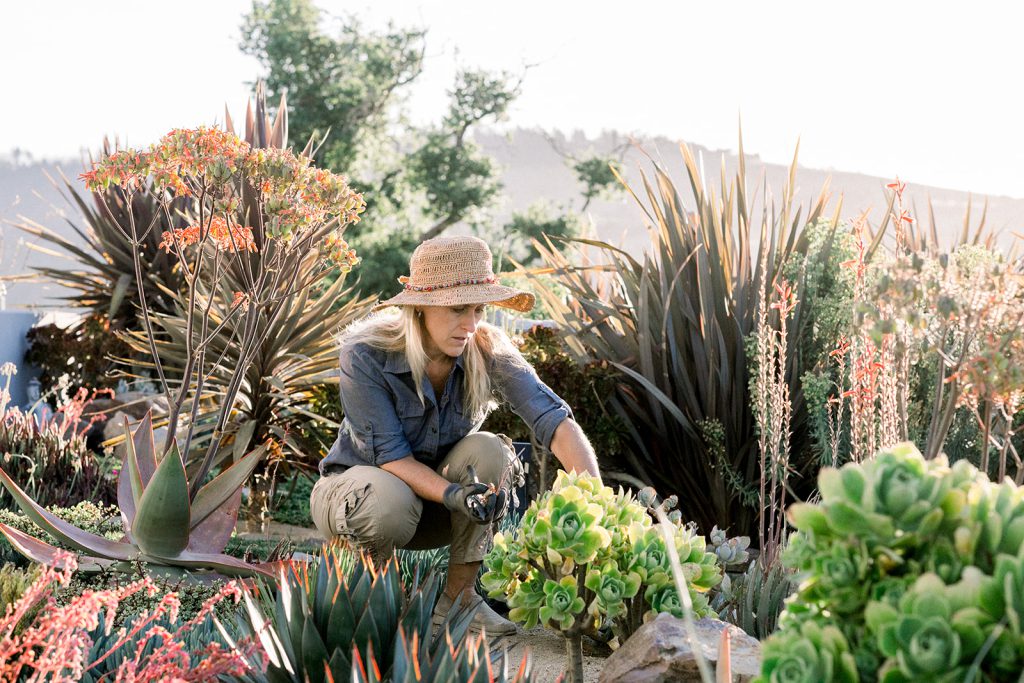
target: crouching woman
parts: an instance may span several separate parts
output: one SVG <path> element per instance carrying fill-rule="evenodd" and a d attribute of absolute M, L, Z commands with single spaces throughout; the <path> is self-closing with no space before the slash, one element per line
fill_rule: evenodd
<path fill-rule="evenodd" d="M 397 548 L 420 549 L 451 546 L 446 589 L 434 612 L 435 624 L 443 620 L 455 598 L 462 592 L 464 604 L 478 605 L 482 599 L 472 590 L 482 561 L 489 548 L 491 526 L 507 512 L 511 488 L 519 475 L 518 461 L 507 436 L 477 431 L 498 400 L 505 401 L 530 426 L 537 442 L 549 448 L 566 470 L 599 475 L 594 452 L 566 403 L 544 384 L 502 330 L 483 321 L 487 304 L 525 312 L 533 307 L 534 295 L 498 284 L 492 269 L 492 255 L 486 243 L 475 237 L 442 237 L 424 241 L 410 257 L 410 276 L 398 278 L 406 287 L 396 296 L 376 306 L 372 315 L 353 324 L 341 335 L 340 390 L 344 416 L 338 438 L 320 465 L 321 476 L 311 495 L 311 513 L 315 524 L 327 539 L 341 538 L 381 559 Z M 480 603 L 471 628 L 495 635 L 515 632 L 514 625 Z"/>

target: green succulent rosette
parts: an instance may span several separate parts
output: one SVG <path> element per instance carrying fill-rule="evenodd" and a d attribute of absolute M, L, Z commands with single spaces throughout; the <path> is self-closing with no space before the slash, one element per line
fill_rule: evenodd
<path fill-rule="evenodd" d="M 641 578 L 645 586 L 660 586 L 671 582 L 670 571 L 670 564 L 663 537 L 659 529 L 651 526 L 637 523 L 631 526 L 628 531 L 628 535 L 631 542 L 630 552 L 625 559 L 626 571 L 637 573 Z"/>
<path fill-rule="evenodd" d="M 494 535 L 492 547 L 485 557 L 485 565 L 488 569 L 481 577 L 481 584 L 490 597 L 502 597 L 515 591 L 520 581 L 529 575 L 530 569 L 528 563 L 519 556 L 520 546 L 503 534 L 499 532 Z"/>
<path fill-rule="evenodd" d="M 552 491 L 550 496 L 545 497 L 545 505 L 539 507 L 531 528 L 523 527 L 524 536 L 530 539 L 529 546 L 542 547 L 545 555 L 553 551 L 562 558 L 569 559 L 578 564 L 585 564 L 593 560 L 599 551 L 611 545 L 611 537 L 607 529 L 601 525 L 603 510 L 600 505 L 588 501 L 583 489 L 576 486 L 565 486 L 556 492 Z"/>
<path fill-rule="evenodd" d="M 690 587 L 699 592 L 706 592 L 721 582 L 722 576 L 722 570 L 717 554 L 709 550 L 703 536 L 698 535 L 692 527 L 676 523 L 674 537 L 675 547 L 682 566 L 683 573 Z M 654 529 L 660 533 L 660 529 Z"/>
<path fill-rule="evenodd" d="M 513 621 L 523 624 L 525 628 L 530 629 L 537 625 L 540 618 L 540 609 L 544 605 L 546 596 L 544 589 L 544 580 L 535 576 L 519 583 L 514 591 L 509 594 L 507 603 L 510 609 L 509 618 Z"/>
<path fill-rule="evenodd" d="M 983 595 L 990 593 L 991 579 L 974 567 L 966 569 L 964 578 L 956 584 L 947 586 L 936 574 L 923 574 L 900 601 L 898 609 L 886 603 L 870 603 L 864 612 L 868 628 L 876 637 L 879 651 L 887 658 L 879 678 L 888 683 L 898 683 L 922 680 L 951 681 L 963 680 L 971 663 L 984 644 L 995 623 L 990 614 L 980 607 Z"/>
<path fill-rule="evenodd" d="M 545 580 L 543 587 L 544 601 L 539 610 L 539 616 L 541 621 L 564 631 L 572 627 L 577 615 L 583 611 L 585 604 L 583 598 L 578 595 L 578 584 L 575 576 L 567 576 L 556 582 L 551 579 Z"/>
<path fill-rule="evenodd" d="M 856 662 L 847 640 L 837 627 L 808 620 L 797 628 L 776 632 L 763 643 L 761 675 L 755 679 L 755 683 L 858 683 L 859 679 Z"/>
<path fill-rule="evenodd" d="M 623 574 L 614 563 L 609 562 L 599 568 L 595 568 L 588 571 L 584 586 L 595 593 L 594 608 L 608 618 L 614 618 L 625 611 L 625 600 L 636 596 L 639 591 L 642 581 L 639 575 L 634 572 Z"/>
<path fill-rule="evenodd" d="M 802 597 L 820 602 L 836 613 L 843 615 L 853 614 L 862 610 L 868 599 L 868 589 L 871 584 L 867 581 L 871 566 L 871 559 L 862 543 L 846 545 L 836 543 L 829 550 L 813 557 L 813 577 L 804 584 L 800 592 Z"/>

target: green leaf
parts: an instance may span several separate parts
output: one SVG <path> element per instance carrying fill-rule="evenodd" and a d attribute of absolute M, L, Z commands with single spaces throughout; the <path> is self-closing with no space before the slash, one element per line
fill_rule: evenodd
<path fill-rule="evenodd" d="M 0 522 L 0 530 L 15 549 L 31 561 L 47 566 L 63 569 L 65 565 L 59 556 L 68 553 Z M 118 562 L 111 560 L 78 556 L 76 566 L 78 571 L 97 571 L 115 566 Z"/>
<path fill-rule="evenodd" d="M 152 478 L 145 487 L 132 529 L 132 535 L 139 547 L 147 554 L 162 557 L 173 557 L 187 548 L 190 534 L 190 510 L 187 479 L 176 441 L 164 456 Z"/>
<path fill-rule="evenodd" d="M 191 505 L 192 523 L 198 525 L 228 500 L 243 484 L 252 472 L 265 452 L 265 446 L 260 446 L 226 469 L 200 489 Z"/>
<path fill-rule="evenodd" d="M 82 552 L 108 559 L 128 561 L 138 559 L 139 549 L 132 545 L 113 541 L 80 529 L 54 515 L 34 502 L 9 476 L 0 466 L 0 481 L 8 490 L 24 514 L 45 531 L 64 543 Z"/>
<path fill-rule="evenodd" d="M 235 434 L 232 453 L 235 461 L 240 461 L 245 454 L 245 451 L 255 431 L 257 424 L 256 420 L 249 420 L 244 422 Z"/>

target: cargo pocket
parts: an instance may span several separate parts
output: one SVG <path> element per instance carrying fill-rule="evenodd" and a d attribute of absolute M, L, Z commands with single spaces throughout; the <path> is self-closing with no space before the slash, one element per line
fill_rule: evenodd
<path fill-rule="evenodd" d="M 334 534 L 356 546 L 366 543 L 371 540 L 372 535 L 374 510 L 368 508 L 374 507 L 367 504 L 372 484 L 367 483 L 360 485 L 356 485 L 346 493 L 338 503 L 334 515 Z"/>

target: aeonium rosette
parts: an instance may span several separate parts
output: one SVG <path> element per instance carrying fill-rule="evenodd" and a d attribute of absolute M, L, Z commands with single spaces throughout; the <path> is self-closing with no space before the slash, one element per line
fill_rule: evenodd
<path fill-rule="evenodd" d="M 589 563 L 597 556 L 598 552 L 610 544 L 611 538 L 607 529 L 600 524 L 604 512 L 600 505 L 588 502 L 582 490 L 575 486 L 566 486 L 553 493 L 549 500 L 549 505 L 539 509 L 531 533 L 534 543 L 545 546 L 547 558 L 554 564 L 567 560 L 581 564 Z"/>
<path fill-rule="evenodd" d="M 514 534 L 496 534 L 481 581 L 490 596 L 506 598 L 510 608 L 510 618 L 529 628 L 540 623 L 561 631 L 570 639 L 585 634 L 615 643 L 628 637 L 638 626 L 661 611 L 681 615 L 683 606 L 671 573 L 669 555 L 662 529 L 655 523 L 647 507 L 622 489 L 616 492 L 589 475 L 559 473 L 552 488 L 531 504 Z M 703 537 L 676 519 L 670 523 L 673 546 L 681 562 L 688 595 L 698 617 L 713 614 L 705 594 L 722 579 L 715 552 L 709 552 Z"/>

